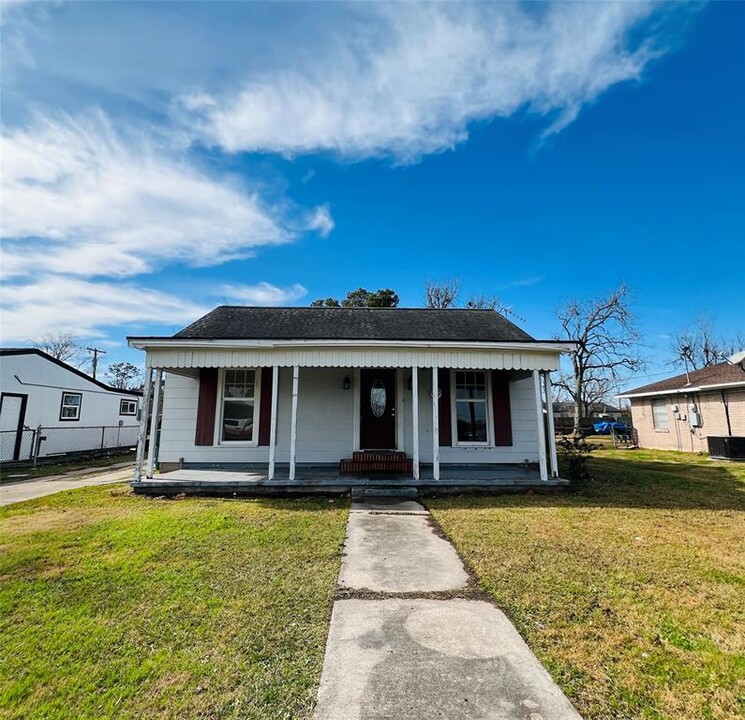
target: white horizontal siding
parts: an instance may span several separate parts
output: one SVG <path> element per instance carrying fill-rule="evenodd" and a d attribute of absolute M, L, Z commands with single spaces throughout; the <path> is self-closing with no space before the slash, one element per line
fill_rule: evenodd
<path fill-rule="evenodd" d="M 210 349 L 202 350 L 148 349 L 147 354 L 148 367 L 175 368 L 223 367 L 260 367 L 277 365 L 281 367 L 333 367 L 342 368 L 365 367 L 456 367 L 464 369 L 488 369 L 557 370 L 559 366 L 559 353 L 555 351 L 503 351 L 455 349 L 449 350 L 431 350 L 415 348 L 365 348 L 342 347 L 338 348 L 278 349 Z"/>
<path fill-rule="evenodd" d="M 356 443 L 356 430 L 354 400 L 359 388 L 354 380 L 350 390 L 343 390 L 344 376 L 355 377 L 350 369 L 301 368 L 299 381 L 297 463 L 334 463 L 351 455 Z M 268 463 L 268 447 L 255 447 L 226 444 L 214 446 L 195 446 L 195 438 L 199 383 L 197 379 L 169 373 L 166 378 L 159 459 L 164 462 L 178 462 L 181 457 L 185 462 Z M 440 447 L 440 457 L 442 463 L 517 463 L 538 461 L 536 414 L 531 376 L 510 383 L 513 446 L 504 447 Z M 289 368 L 280 370 L 277 435 L 277 463 L 289 462 L 292 372 Z M 432 427 L 431 370 L 420 369 L 419 374 L 419 389 L 420 460 L 425 463 L 432 462 Z M 399 370 L 398 407 L 404 419 L 398 425 L 398 447 L 411 457 L 413 451 L 411 393 L 407 383 L 411 371 Z M 440 418 L 440 422 L 448 422 L 450 418 Z"/>

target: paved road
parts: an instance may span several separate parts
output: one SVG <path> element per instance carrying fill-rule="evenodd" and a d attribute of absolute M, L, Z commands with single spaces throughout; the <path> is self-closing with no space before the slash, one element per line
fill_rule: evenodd
<path fill-rule="evenodd" d="M 7 505 L 49 495 L 63 491 L 82 487 L 108 484 L 126 481 L 132 478 L 134 470 L 133 466 L 127 465 L 113 470 L 106 468 L 99 468 L 95 470 L 83 470 L 62 475 L 48 476 L 33 480 L 24 480 L 13 483 L 5 483 L 0 486 L 0 506 Z"/>
<path fill-rule="evenodd" d="M 316 711 L 316 720 L 428 720 L 432 718 L 474 720 L 582 720 L 503 613 L 491 603 L 472 598 L 465 569 L 451 544 L 433 533 L 428 513 L 420 504 L 408 500 L 397 505 L 353 503 L 340 578 L 340 589 L 360 596 L 335 601 Z"/>

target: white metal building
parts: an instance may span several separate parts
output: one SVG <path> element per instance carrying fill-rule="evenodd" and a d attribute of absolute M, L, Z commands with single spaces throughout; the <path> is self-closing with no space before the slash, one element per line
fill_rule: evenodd
<path fill-rule="evenodd" d="M 140 392 L 111 387 L 60 361 L 39 350 L 31 348 L 0 349 L 0 459 L 4 462 L 24 460 L 31 458 L 37 429 L 42 428 L 38 445 L 38 457 L 83 451 L 136 445 L 139 420 Z"/>

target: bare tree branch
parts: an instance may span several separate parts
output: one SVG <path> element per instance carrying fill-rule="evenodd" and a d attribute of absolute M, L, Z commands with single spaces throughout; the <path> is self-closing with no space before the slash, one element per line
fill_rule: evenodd
<path fill-rule="evenodd" d="M 728 357 L 745 348 L 745 338 L 739 333 L 733 337 L 727 337 L 716 333 L 712 326 L 712 322 L 709 316 L 701 314 L 693 324 L 676 335 L 672 341 L 673 364 L 679 366 L 685 366 L 695 370 L 722 362 Z"/>
<path fill-rule="evenodd" d="M 438 309 L 446 309 L 454 306 L 460 290 L 460 281 L 457 279 L 446 279 L 437 281 L 427 279 L 425 282 L 425 295 L 426 307 Z"/>
<path fill-rule="evenodd" d="M 572 371 L 554 384 L 569 394 L 575 406 L 575 431 L 589 414 L 593 405 L 608 399 L 614 386 L 614 381 L 625 371 L 637 371 L 645 365 L 639 354 L 639 335 L 634 318 L 628 306 L 628 288 L 623 284 L 608 295 L 586 301 L 569 300 L 556 314 L 562 330 L 557 339 L 573 341 L 578 345 L 572 357 Z"/>
<path fill-rule="evenodd" d="M 29 339 L 28 342 L 31 346 L 42 351 L 54 358 L 70 364 L 79 369 L 88 363 L 88 358 L 85 354 L 85 349 L 80 343 L 78 338 L 71 334 L 59 331 L 55 333 L 51 332 L 47 332 L 37 338 Z"/>

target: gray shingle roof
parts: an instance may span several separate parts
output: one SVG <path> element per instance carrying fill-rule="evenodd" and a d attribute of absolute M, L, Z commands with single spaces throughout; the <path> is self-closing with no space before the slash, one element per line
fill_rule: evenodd
<path fill-rule="evenodd" d="M 402 308 L 330 308 L 308 307 L 273 308 L 237 306 L 220 306 L 173 336 L 179 339 L 370 340 L 398 340 L 488 342 L 535 342 L 535 339 L 497 312 L 489 310 L 445 310 Z"/>
<path fill-rule="evenodd" d="M 677 390 L 684 391 L 689 388 L 704 387 L 714 385 L 745 382 L 745 370 L 740 364 L 721 363 L 690 372 L 687 377 L 685 373 L 646 385 L 625 391 L 619 394 L 619 398 L 628 395 L 639 395 L 673 391 Z"/>

